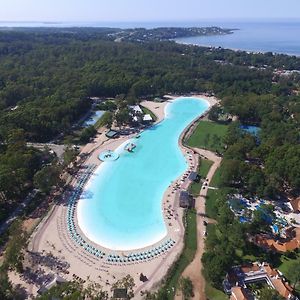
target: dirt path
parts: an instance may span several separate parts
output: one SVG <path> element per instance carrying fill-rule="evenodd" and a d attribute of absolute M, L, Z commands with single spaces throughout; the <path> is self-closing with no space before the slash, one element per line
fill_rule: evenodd
<path fill-rule="evenodd" d="M 194 260 L 188 266 L 184 271 L 182 275 L 184 277 L 189 277 L 193 283 L 194 289 L 194 294 L 195 294 L 193 299 L 198 300 L 202 300 L 206 299 L 205 292 L 205 281 L 201 272 L 202 268 L 201 258 L 203 254 L 204 250 L 204 232 L 206 229 L 203 223 L 203 221 L 209 222 L 212 221 L 205 217 L 205 204 L 208 188 L 206 187 L 205 189 L 201 189 L 200 194 L 196 199 L 195 207 L 197 212 L 197 249 Z M 194 148 L 194 150 L 202 156 L 212 161 L 213 163 L 207 175 L 207 185 L 208 187 L 214 174 L 217 169 L 220 165 L 222 159 L 214 154 L 215 153 L 202 149 Z M 174 300 L 183 300 L 181 292 L 177 292 Z"/>

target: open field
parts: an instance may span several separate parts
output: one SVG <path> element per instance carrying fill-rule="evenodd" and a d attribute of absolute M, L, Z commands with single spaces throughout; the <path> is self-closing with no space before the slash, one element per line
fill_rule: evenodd
<path fill-rule="evenodd" d="M 207 298 L 207 299 L 212 300 L 228 300 L 228 298 L 225 293 L 213 287 L 208 283 L 207 282 L 205 290 Z"/>
<path fill-rule="evenodd" d="M 187 142 L 187 144 L 191 147 L 203 148 L 212 151 L 217 151 L 223 154 L 224 150 L 223 137 L 226 135 L 228 126 L 212 122 L 206 121 L 201 121 L 199 123 Z"/>
<path fill-rule="evenodd" d="M 221 190 L 217 189 L 209 189 L 207 194 L 206 207 L 206 213 L 209 218 L 213 218 L 214 220 L 216 217 L 216 209 L 217 201 L 221 196 L 222 198 L 222 194 Z M 220 186 L 220 179 L 221 181 L 220 172 L 220 168 L 218 168 L 215 173 L 211 181 L 210 186 L 215 188 L 219 188 Z"/>

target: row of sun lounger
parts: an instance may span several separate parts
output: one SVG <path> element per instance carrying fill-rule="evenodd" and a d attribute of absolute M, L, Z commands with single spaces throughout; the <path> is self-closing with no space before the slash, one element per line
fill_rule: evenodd
<path fill-rule="evenodd" d="M 78 181 L 75 189 L 69 200 L 68 204 L 67 215 L 67 228 L 71 237 L 75 243 L 79 244 L 84 250 L 93 255 L 101 259 L 103 259 L 107 254 L 91 245 L 86 241 L 82 237 L 77 231 L 76 226 L 74 220 L 75 210 L 76 204 L 81 194 L 83 187 L 89 178 L 91 174 L 96 166 L 95 165 L 91 165 L 87 167 L 85 174 L 80 177 Z M 109 254 L 107 257 L 107 262 L 112 263 L 140 262 L 148 260 L 156 257 L 168 251 L 175 244 L 175 240 L 169 239 L 162 244 L 147 251 L 134 253 L 131 253 L 127 255 L 119 256 L 121 255 Z"/>
<path fill-rule="evenodd" d="M 136 253 L 131 253 L 127 255 L 122 257 L 119 255 L 114 255 L 112 254 L 108 255 L 107 260 L 109 262 L 117 262 L 115 263 L 122 262 L 120 263 L 124 262 L 145 261 L 152 258 L 153 258 L 169 250 L 175 243 L 175 241 L 171 239 L 168 239 L 167 241 L 162 244 L 147 251 L 140 252 Z"/>

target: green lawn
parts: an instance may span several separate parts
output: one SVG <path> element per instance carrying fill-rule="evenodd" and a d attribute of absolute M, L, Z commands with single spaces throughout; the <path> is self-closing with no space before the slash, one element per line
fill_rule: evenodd
<path fill-rule="evenodd" d="M 206 295 L 207 299 L 212 300 L 228 300 L 229 298 L 225 293 L 213 287 L 208 283 L 206 283 L 205 290 Z"/>
<path fill-rule="evenodd" d="M 168 299 L 173 300 L 176 290 L 178 286 L 178 282 L 182 273 L 189 264 L 190 264 L 194 257 L 197 249 L 197 219 L 196 221 L 197 216 L 195 210 L 188 210 L 186 217 L 186 228 L 185 233 L 184 248 L 182 253 L 179 258 L 174 264 L 171 268 L 167 276 L 165 284 L 163 288 L 169 291 L 169 295 Z M 174 287 L 174 292 L 173 290 Z"/>
<path fill-rule="evenodd" d="M 206 215 L 210 218 L 216 219 L 217 214 L 217 210 L 216 208 L 217 204 L 217 200 L 221 197 L 221 192 L 218 190 L 208 190 L 208 191 L 205 204 L 206 211 Z"/>
<path fill-rule="evenodd" d="M 218 151 L 222 154 L 224 151 L 223 137 L 226 135 L 228 126 L 227 125 L 219 124 L 214 122 L 204 121 L 200 121 L 196 128 L 190 137 L 187 141 L 187 143 L 190 147 L 194 147 L 203 148 L 213 151 Z"/>
<path fill-rule="evenodd" d="M 205 159 L 201 159 L 200 162 L 198 170 L 198 174 L 201 178 L 205 178 L 206 177 L 209 170 L 213 163 L 212 161 Z M 201 181 L 199 182 L 195 182 L 191 184 L 190 189 L 190 193 L 195 196 L 199 195 L 202 186 L 202 182 Z"/>
<path fill-rule="evenodd" d="M 284 275 L 288 280 L 288 270 L 292 269 L 291 268 L 291 266 L 296 260 L 300 260 L 300 253 L 296 253 L 298 254 L 295 254 L 295 258 L 289 258 L 284 255 L 281 256 L 281 263 L 278 268 Z M 298 294 L 300 294 L 300 283 L 298 284 L 297 284 L 295 289 Z"/>
<path fill-rule="evenodd" d="M 221 184 L 221 167 L 219 167 L 216 171 L 210 183 L 211 188 L 212 187 L 216 187 L 219 188 Z"/>

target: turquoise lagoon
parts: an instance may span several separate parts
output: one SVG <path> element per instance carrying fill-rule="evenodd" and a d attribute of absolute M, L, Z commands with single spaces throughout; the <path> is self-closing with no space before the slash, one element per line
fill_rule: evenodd
<path fill-rule="evenodd" d="M 144 131 L 138 139 L 132 139 L 123 144 L 116 150 L 120 156 L 119 160 L 103 162 L 97 169 L 89 181 L 78 203 L 77 213 L 79 226 L 85 235 L 94 242 L 104 247 L 114 250 L 132 250 L 146 247 L 158 242 L 167 235 L 167 224 L 163 221 L 162 202 L 163 195 L 172 181 L 176 180 L 188 167 L 186 159 L 179 148 L 178 141 L 181 133 L 194 119 L 208 109 L 209 105 L 207 101 L 196 98 L 179 98 L 174 101 L 168 103 L 165 109 L 165 119 L 160 123 Z M 137 146 L 132 153 L 125 151 L 124 146 L 129 142 L 134 142 Z"/>

